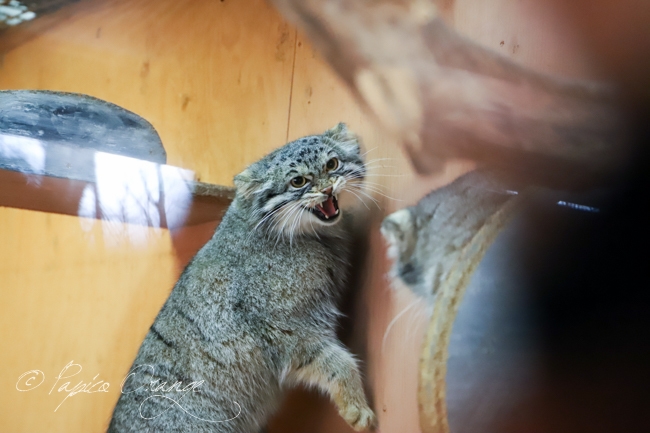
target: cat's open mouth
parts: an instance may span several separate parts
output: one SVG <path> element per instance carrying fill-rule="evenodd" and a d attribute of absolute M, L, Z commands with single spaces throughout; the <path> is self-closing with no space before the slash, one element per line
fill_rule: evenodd
<path fill-rule="evenodd" d="M 338 218 L 340 214 L 337 198 L 333 196 L 329 196 L 326 200 L 312 208 L 307 209 L 314 214 L 318 218 L 322 221 L 327 222 L 332 222 Z"/>

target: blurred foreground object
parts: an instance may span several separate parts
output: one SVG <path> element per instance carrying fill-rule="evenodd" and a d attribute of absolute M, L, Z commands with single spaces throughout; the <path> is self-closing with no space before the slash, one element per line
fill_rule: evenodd
<path fill-rule="evenodd" d="M 568 188 L 594 186 L 612 174 L 622 170 L 631 153 L 626 117 L 622 111 L 632 88 L 642 87 L 638 82 L 620 81 L 609 85 L 549 76 L 521 66 L 460 36 L 443 22 L 441 11 L 451 8 L 450 2 L 419 0 L 356 1 L 348 0 L 272 0 L 282 13 L 301 27 L 358 99 L 405 147 L 416 170 L 423 175 L 434 171 L 447 156 L 469 158 L 501 168 L 530 182 Z M 606 38 L 599 26 L 609 5 L 581 1 L 557 8 L 582 23 L 578 28 L 587 37 L 599 32 L 599 40 Z M 626 1 L 616 15 L 632 19 L 635 28 L 641 28 L 637 14 L 644 15 L 649 6 L 631 7 L 638 2 Z M 624 25 L 614 24 L 607 28 L 628 32 L 621 37 L 615 36 L 619 43 L 636 35 Z M 646 80 L 648 75 L 635 72 L 624 77 Z M 645 53 L 636 50 L 633 54 L 646 66 Z M 647 42 L 640 41 L 624 47 L 643 47 Z M 629 55 L 617 54 L 616 59 L 629 62 Z M 612 72 L 613 79 L 623 75 Z M 621 65 L 627 72 L 634 68 Z"/>

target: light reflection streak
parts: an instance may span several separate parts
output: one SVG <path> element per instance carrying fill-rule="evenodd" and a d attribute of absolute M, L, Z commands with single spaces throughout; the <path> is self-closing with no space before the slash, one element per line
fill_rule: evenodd
<path fill-rule="evenodd" d="M 30 183 L 40 185 L 41 176 L 54 174 L 54 178 L 60 178 L 59 173 L 66 173 L 66 162 L 79 165 L 86 161 L 90 166 L 81 180 L 87 183 L 79 200 L 77 212 L 82 230 L 90 232 L 98 220 L 102 220 L 104 243 L 108 246 L 114 246 L 126 242 L 137 245 L 146 245 L 148 236 L 159 231 L 149 229 L 174 228 L 184 225 L 192 202 L 192 192 L 188 181 L 195 179 L 192 171 L 133 158 L 85 149 L 79 149 L 70 154 L 70 147 L 55 144 L 51 146 L 39 139 L 0 133 L 0 168 L 24 173 Z M 48 152 L 62 151 L 60 155 L 80 155 L 73 161 L 51 157 Z M 67 194 L 62 185 L 62 190 L 52 190 L 50 194 Z"/>
<path fill-rule="evenodd" d="M 145 245 L 150 231 L 148 227 L 158 228 L 163 227 L 175 228 L 182 225 L 188 213 L 192 198 L 190 188 L 187 182 L 194 177 L 191 171 L 170 166 L 157 164 L 132 158 L 97 152 L 94 159 L 96 183 L 86 186 L 79 203 L 79 217 L 92 218 L 81 224 L 83 229 L 90 230 L 94 224 L 88 222 L 100 217 L 103 221 L 102 226 L 105 244 L 113 245 L 124 240 L 136 245 Z"/>
<path fill-rule="evenodd" d="M 42 173 L 45 167 L 46 151 L 45 147 L 40 140 L 27 137 L 3 134 L 0 133 L 0 156 L 4 159 L 8 161 L 14 160 L 18 167 L 23 166 L 25 162 L 32 174 L 37 174 Z"/>

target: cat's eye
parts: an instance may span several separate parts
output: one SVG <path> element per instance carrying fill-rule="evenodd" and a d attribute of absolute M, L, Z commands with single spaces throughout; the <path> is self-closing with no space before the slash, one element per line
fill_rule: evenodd
<path fill-rule="evenodd" d="M 307 179 L 305 177 L 301 176 L 297 176 L 293 178 L 292 178 L 290 182 L 293 187 L 298 188 L 302 187 L 307 183 Z"/>
<path fill-rule="evenodd" d="M 337 169 L 339 165 L 339 162 L 337 158 L 332 158 L 326 162 L 326 170 L 328 171 L 332 171 Z"/>

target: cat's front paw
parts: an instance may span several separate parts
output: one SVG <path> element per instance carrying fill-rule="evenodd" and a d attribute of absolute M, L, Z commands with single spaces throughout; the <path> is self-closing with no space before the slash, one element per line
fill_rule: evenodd
<path fill-rule="evenodd" d="M 339 410 L 340 414 L 344 419 L 355 431 L 375 430 L 377 424 L 377 420 L 373 411 L 366 405 L 357 405 L 351 404 Z"/>

